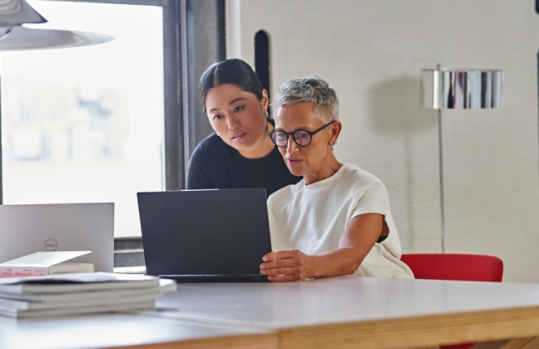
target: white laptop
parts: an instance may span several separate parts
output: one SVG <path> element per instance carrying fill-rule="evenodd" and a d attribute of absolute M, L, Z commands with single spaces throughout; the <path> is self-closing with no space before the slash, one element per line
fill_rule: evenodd
<path fill-rule="evenodd" d="M 114 203 L 84 203 L 82 204 L 41 204 L 19 205 L 0 205 L 0 263 L 8 261 L 32 253 L 42 251 L 77 251 L 88 250 L 93 252 L 69 261 L 72 262 L 86 262 L 93 263 L 96 271 L 113 272 L 114 234 Z"/>

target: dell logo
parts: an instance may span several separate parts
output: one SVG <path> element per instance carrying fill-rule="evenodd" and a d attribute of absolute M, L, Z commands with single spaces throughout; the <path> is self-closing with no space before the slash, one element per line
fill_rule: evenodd
<path fill-rule="evenodd" d="M 58 245 L 58 244 L 54 239 L 50 239 L 45 241 L 44 246 L 45 250 L 49 251 L 53 251 L 57 249 Z"/>

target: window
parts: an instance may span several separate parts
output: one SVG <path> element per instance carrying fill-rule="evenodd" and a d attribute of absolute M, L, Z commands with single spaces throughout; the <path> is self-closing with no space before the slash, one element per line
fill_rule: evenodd
<path fill-rule="evenodd" d="M 167 52 L 176 52 L 173 47 L 164 48 L 167 17 L 162 6 L 134 5 L 113 3 L 50 1 L 27 1 L 47 19 L 49 23 L 32 27 L 78 30 L 109 34 L 116 38 L 111 42 L 100 45 L 68 49 L 0 53 L 2 141 L 3 203 L 115 202 L 115 237 L 140 235 L 136 193 L 140 191 L 155 191 L 165 189 L 181 189 L 167 186 L 166 160 L 182 150 L 175 150 L 165 144 L 164 126 L 168 118 L 177 117 L 174 96 L 178 94 L 172 89 L 165 94 L 165 83 L 176 87 L 175 73 L 166 78 L 164 72 L 175 69 L 175 60 L 165 67 Z M 170 144 L 182 144 L 173 137 L 181 138 L 181 128 L 166 140 Z M 181 167 L 169 171 L 182 173 Z"/>

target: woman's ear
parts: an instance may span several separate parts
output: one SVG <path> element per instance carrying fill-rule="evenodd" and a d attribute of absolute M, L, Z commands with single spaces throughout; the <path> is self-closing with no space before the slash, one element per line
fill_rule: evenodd
<path fill-rule="evenodd" d="M 342 129 L 342 124 L 340 121 L 336 120 L 331 126 L 331 137 L 330 139 L 331 145 L 334 145 L 337 141 Z"/>
<path fill-rule="evenodd" d="M 267 90 L 263 89 L 262 91 L 262 95 L 261 104 L 263 108 L 264 111 L 266 111 L 268 110 L 269 102 L 268 94 Z"/>

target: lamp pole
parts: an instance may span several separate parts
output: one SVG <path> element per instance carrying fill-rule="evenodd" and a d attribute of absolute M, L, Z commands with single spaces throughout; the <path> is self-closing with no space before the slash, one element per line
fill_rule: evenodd
<path fill-rule="evenodd" d="M 439 166 L 440 188 L 441 210 L 441 226 L 442 230 L 441 239 L 441 245 L 442 253 L 445 253 L 445 223 L 444 200 L 444 193 L 443 170 L 443 161 L 442 138 L 442 109 L 438 107 L 438 123 L 439 145 Z M 440 70 L 441 67 L 440 64 L 437 64 L 437 70 Z"/>

